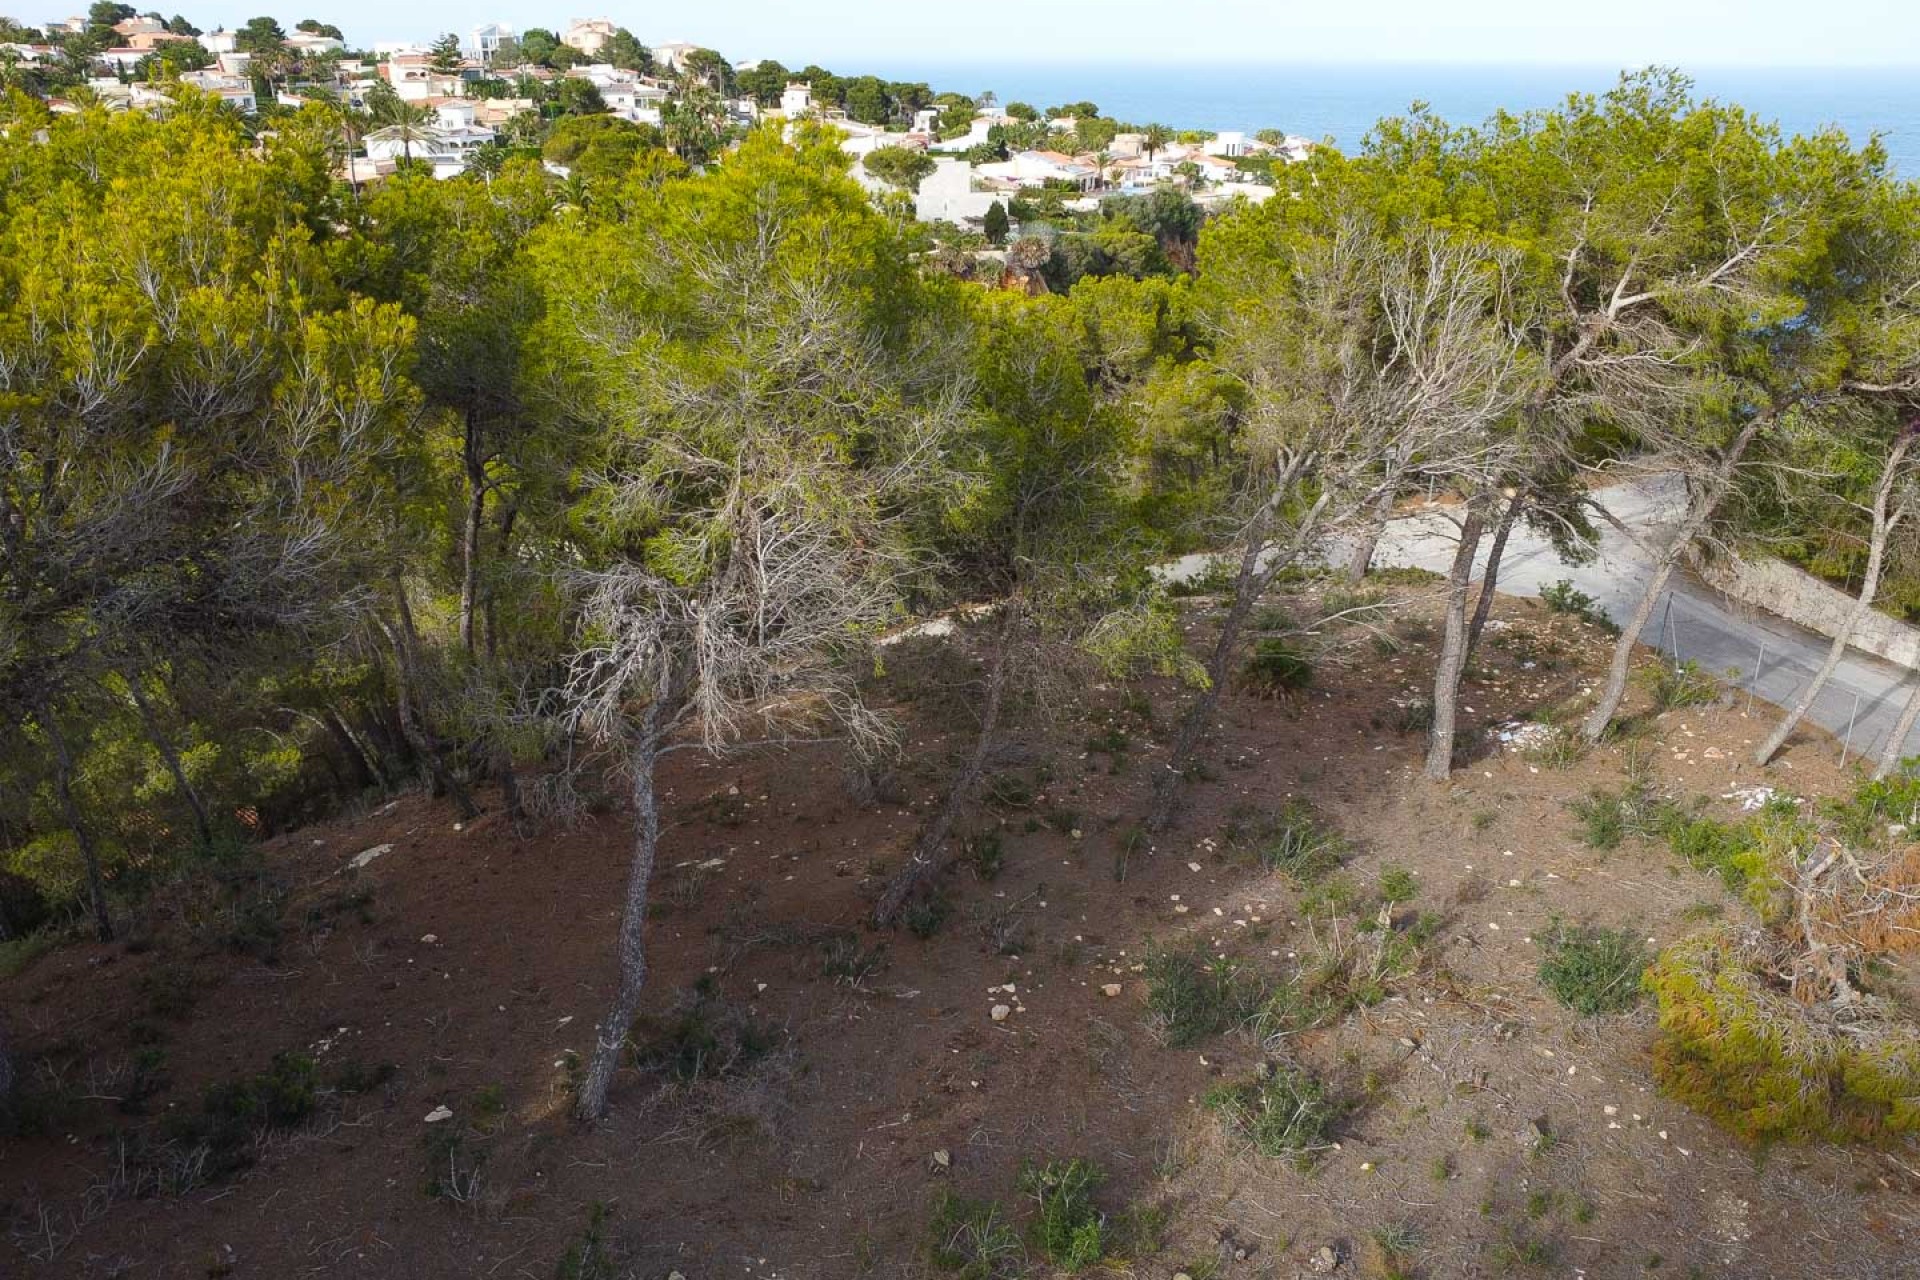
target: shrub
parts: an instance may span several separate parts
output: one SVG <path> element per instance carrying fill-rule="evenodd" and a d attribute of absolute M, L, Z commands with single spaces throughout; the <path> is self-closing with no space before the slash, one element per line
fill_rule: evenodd
<path fill-rule="evenodd" d="M 1658 711 L 1715 704 L 1721 697 L 1721 685 L 1691 660 L 1672 665 L 1662 660 L 1641 671 L 1640 679 L 1647 689 Z"/>
<path fill-rule="evenodd" d="M 1019 1189 L 1034 1200 L 1038 1209 L 1029 1233 L 1035 1250 L 1050 1264 L 1071 1273 L 1099 1264 L 1105 1253 L 1106 1218 L 1093 1203 L 1092 1192 L 1104 1179 L 1104 1174 L 1090 1162 L 1074 1159 L 1040 1166 L 1029 1164 L 1021 1171 Z"/>
<path fill-rule="evenodd" d="M 1267 994 L 1246 1017 L 1251 1031 L 1271 1051 L 1287 1036 L 1330 1025 L 1356 1009 L 1375 1006 L 1385 999 L 1394 986 L 1415 974 L 1421 959 L 1420 948 L 1431 934 L 1431 924 L 1419 917 L 1407 931 L 1382 930 L 1369 936 L 1333 931 L 1329 942 L 1291 979 Z"/>
<path fill-rule="evenodd" d="M 1539 597 L 1549 611 L 1573 616 L 1614 636 L 1620 634 L 1620 629 L 1600 608 L 1595 598 L 1575 588 L 1569 579 L 1542 586 Z"/>
<path fill-rule="evenodd" d="M 964 838 L 962 843 L 963 859 L 981 881 L 990 882 L 997 878 L 1004 866 L 1005 855 L 1001 833 L 997 828 L 990 828 L 977 834 Z"/>
<path fill-rule="evenodd" d="M 1581 736 L 1563 726 L 1549 725 L 1535 743 L 1526 750 L 1525 757 L 1528 761 L 1548 769 L 1561 770 L 1572 768 L 1583 760 L 1587 753 L 1587 744 Z"/>
<path fill-rule="evenodd" d="M 928 1229 L 928 1257 L 935 1268 L 956 1273 L 963 1280 L 1009 1280 L 1025 1271 L 1026 1254 L 1021 1238 L 998 1203 L 966 1199 L 946 1191 L 938 1198 Z"/>
<path fill-rule="evenodd" d="M 1310 659 L 1285 639 L 1268 637 L 1258 641 L 1242 672 L 1243 681 L 1250 691 L 1261 696 L 1278 697 L 1304 689 L 1312 682 L 1314 670 Z"/>
<path fill-rule="evenodd" d="M 780 1044 L 780 1033 L 729 1007 L 724 1000 L 703 984 L 679 1002 L 675 1010 L 661 1019 L 644 1015 L 636 1021 L 630 1035 L 634 1065 L 643 1070 L 660 1070 L 676 1080 L 689 1081 L 724 1077 L 738 1073 L 773 1051 Z"/>
<path fill-rule="evenodd" d="M 1345 859 L 1349 847 L 1343 837 L 1326 829 L 1311 806 L 1304 801 L 1294 800 L 1289 802 L 1260 830 L 1256 851 L 1261 864 L 1269 870 L 1282 872 L 1298 886 L 1314 883 L 1340 867 Z"/>
<path fill-rule="evenodd" d="M 1225 1031 L 1245 1016 L 1244 998 L 1236 967 L 1230 961 L 1210 955 L 1203 943 L 1197 942 L 1181 949 L 1149 948 L 1145 963 L 1149 1022 L 1163 1043 L 1172 1048 L 1185 1048 Z"/>
<path fill-rule="evenodd" d="M 945 891 L 936 887 L 929 891 L 918 894 L 906 904 L 901 913 L 901 920 L 910 933 L 923 940 L 933 937 L 951 915 L 952 903 Z"/>
<path fill-rule="evenodd" d="M 1775 796 L 1756 813 L 1737 823 L 1727 823 L 1705 816 L 1683 817 L 1676 813 L 1670 815 L 1665 829 L 1670 849 L 1696 869 L 1717 874 L 1730 891 L 1740 894 L 1764 918 L 1775 918 L 1784 907 L 1784 884 L 1779 873 L 1794 864 L 1800 852 L 1815 838 L 1815 830 L 1791 799 Z"/>
<path fill-rule="evenodd" d="M 1596 788 L 1587 796 L 1570 802 L 1568 806 L 1579 822 L 1582 841 L 1597 850 L 1614 850 L 1628 837 L 1647 838 L 1664 833 L 1676 814 L 1671 802 L 1657 795 L 1644 783 L 1633 782 L 1614 793 Z"/>
<path fill-rule="evenodd" d="M 1333 1130 L 1343 1110 L 1317 1079 L 1303 1069 L 1282 1064 L 1264 1064 L 1251 1080 L 1217 1085 L 1204 1096 L 1203 1106 L 1219 1115 L 1223 1127 L 1232 1136 L 1247 1143 L 1260 1154 L 1269 1158 L 1290 1157 L 1305 1161 L 1330 1145 Z"/>
<path fill-rule="evenodd" d="M 1646 985 L 1657 1001 L 1660 1034 L 1653 1051 L 1655 1077 L 1667 1093 L 1749 1141 L 1870 1140 L 1920 1131 L 1920 1029 L 1891 1019 L 1871 1002 L 1842 1019 L 1829 1004 L 1801 1005 L 1779 980 L 1794 961 L 1785 943 L 1765 933 L 1718 930 L 1687 939 L 1663 951 L 1646 974 Z"/>
<path fill-rule="evenodd" d="M 1539 968 L 1539 979 L 1560 1003 L 1587 1017 L 1630 1010 L 1641 999 L 1641 979 L 1648 965 L 1648 955 L 1638 936 L 1627 929 L 1612 930 L 1589 927 L 1570 928 L 1555 921 L 1544 944 L 1547 953 Z"/>

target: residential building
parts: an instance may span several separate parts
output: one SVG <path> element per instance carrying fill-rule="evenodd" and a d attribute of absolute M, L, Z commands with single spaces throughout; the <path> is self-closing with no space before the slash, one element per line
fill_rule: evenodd
<path fill-rule="evenodd" d="M 491 66 L 503 42 L 513 40 L 516 34 L 511 26 L 498 22 L 490 22 L 475 27 L 469 33 L 464 49 L 468 56 L 477 60 L 485 66 Z"/>
<path fill-rule="evenodd" d="M 184 73 L 179 77 L 180 83 L 190 85 L 218 97 L 244 114 L 251 115 L 258 111 L 252 80 L 248 77 L 227 75 L 215 70 L 204 70 Z"/>
<path fill-rule="evenodd" d="M 934 172 L 923 179 L 915 196 L 916 218 L 928 222 L 946 222 L 964 226 L 978 226 L 984 223 L 988 211 L 993 204 L 1005 201 L 1019 189 L 1011 182 L 992 183 L 981 179 L 973 165 L 954 157 L 943 157 L 937 160 Z"/>
<path fill-rule="evenodd" d="M 234 52 L 237 48 L 237 33 L 223 28 L 203 33 L 198 39 L 199 43 L 212 54 L 219 55 Z"/>
<path fill-rule="evenodd" d="M 682 70 L 687 56 L 704 46 L 683 42 L 675 41 L 662 43 L 651 48 L 656 63 L 672 71 L 677 72 Z"/>
<path fill-rule="evenodd" d="M 315 56 L 344 49 L 344 41 L 338 38 L 307 32 L 295 32 L 282 41 L 285 48 L 301 56 Z"/>
<path fill-rule="evenodd" d="M 1245 133 L 1234 131 L 1218 133 L 1203 145 L 1202 151 L 1208 156 L 1231 158 L 1238 158 L 1250 154 L 1251 145 Z"/>
<path fill-rule="evenodd" d="M 620 29 L 609 18 L 599 18 L 573 19 L 561 39 L 563 44 L 589 56 L 597 55 Z"/>
<path fill-rule="evenodd" d="M 780 110 L 783 116 L 790 119 L 808 116 L 815 112 L 810 83 L 791 82 L 786 87 L 781 97 Z"/>
<path fill-rule="evenodd" d="M 368 159 L 377 163 L 409 159 L 430 165 L 435 178 L 451 178 L 465 171 L 474 151 L 494 141 L 497 135 L 493 129 L 474 123 L 474 108 L 467 103 L 436 108 L 436 123 L 408 128 L 394 126 L 367 134 L 363 143 Z"/>
<path fill-rule="evenodd" d="M 663 85 L 649 81 L 632 72 L 605 64 L 590 64 L 569 69 L 567 77 L 584 79 L 595 85 L 611 114 L 636 123 L 657 125 L 661 123 L 663 107 L 669 96 L 669 90 Z"/>

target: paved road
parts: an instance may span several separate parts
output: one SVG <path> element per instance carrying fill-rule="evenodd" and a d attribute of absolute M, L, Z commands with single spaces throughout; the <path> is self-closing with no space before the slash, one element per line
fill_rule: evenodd
<path fill-rule="evenodd" d="M 1783 619 L 1733 603 L 1692 576 L 1677 572 L 1657 606 L 1644 641 L 1690 661 L 1769 702 L 1782 705 L 1793 701 L 1823 661 L 1831 640 Z M 1637 604 L 1652 571 L 1651 557 L 1616 528 L 1603 524 L 1596 557 L 1587 564 L 1567 565 L 1547 540 L 1524 528 L 1515 529 L 1502 560 L 1499 587 L 1503 593 L 1534 597 L 1544 585 L 1567 579 L 1619 621 Z M 1822 692 L 1807 718 L 1851 744 L 1852 754 L 1875 756 L 1892 730 L 1906 696 L 1906 669 L 1854 649 Z M 1684 497 L 1676 476 L 1612 487 L 1597 495 L 1604 506 L 1642 541 L 1656 546 L 1680 514 Z M 1442 514 L 1417 512 L 1393 521 L 1381 541 L 1376 563 L 1447 571 L 1452 560 L 1455 528 Z M 1916 730 L 1903 754 L 1920 754 L 1920 730 Z"/>

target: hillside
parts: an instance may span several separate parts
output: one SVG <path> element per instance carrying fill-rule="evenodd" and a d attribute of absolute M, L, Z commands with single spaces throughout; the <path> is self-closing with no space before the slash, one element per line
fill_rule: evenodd
<path fill-rule="evenodd" d="M 629 838 L 623 810 L 608 803 L 576 827 L 519 836 L 494 813 L 462 825 L 443 803 L 411 791 L 154 890 L 123 943 L 70 942 L 28 960 L 0 989 L 31 1105 L 0 1149 L 8 1274 L 43 1276 L 778 1277 L 1047 1274 L 1054 1227 L 1084 1226 L 1069 1169 L 1023 1183 L 1022 1168 L 1079 1159 L 1097 1166 L 1095 1252 L 1113 1274 L 1155 1278 L 1531 1274 L 1873 1277 L 1911 1274 L 1915 1159 L 1903 1148 L 1749 1147 L 1655 1087 L 1649 1005 L 1585 1017 L 1555 1001 L 1538 976 L 1558 923 L 1628 929 L 1652 951 L 1751 912 L 1740 898 L 1651 839 L 1592 848 L 1569 805 L 1628 783 L 1729 818 L 1756 785 L 1821 797 L 1853 786 L 1826 738 L 1805 737 L 1766 772 L 1747 759 L 1771 712 L 1735 704 L 1650 709 L 1639 691 L 1633 732 L 1583 755 L 1537 728 L 1503 745 L 1499 727 L 1576 699 L 1606 660 L 1607 638 L 1577 618 L 1504 599 L 1464 686 L 1466 764 L 1443 786 L 1421 781 L 1417 699 L 1430 668 L 1437 604 L 1419 586 L 1376 587 L 1377 613 L 1318 629 L 1312 683 L 1274 699 L 1236 691 L 1175 828 L 1150 840 L 1134 832 L 1160 742 L 1186 691 L 1094 688 L 1024 715 L 938 901 L 897 935 L 864 928 L 871 901 L 972 735 L 965 636 L 903 645 L 876 693 L 910 733 L 898 773 L 866 807 L 849 798 L 830 747 L 663 764 L 664 837 L 640 1064 L 621 1072 L 607 1122 L 584 1128 L 568 1117 L 570 1084 L 615 980 L 610 951 Z M 1295 1099 L 1314 1125 L 1305 1152 L 1267 1154 L 1221 1121 L 1271 1080 L 1315 1082 Z M 1185 607 L 1196 648 L 1215 613 L 1202 599 Z M 1332 607 L 1312 590 L 1284 601 L 1297 619 Z"/>

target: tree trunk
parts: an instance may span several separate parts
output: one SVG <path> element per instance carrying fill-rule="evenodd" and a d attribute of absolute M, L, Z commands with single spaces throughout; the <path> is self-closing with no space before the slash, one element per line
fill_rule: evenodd
<path fill-rule="evenodd" d="M 481 443 L 477 415 L 470 409 L 466 412 L 463 448 L 463 462 L 468 490 L 468 497 L 462 537 L 462 576 L 459 609 L 459 632 L 462 645 L 470 659 L 475 655 L 474 625 L 480 568 L 482 530 L 484 525 L 487 491 L 484 460 L 480 455 Z"/>
<path fill-rule="evenodd" d="M 139 713 L 148 738 L 160 753 L 178 788 L 190 807 L 195 823 L 198 838 L 203 848 L 212 845 L 213 835 L 211 823 L 203 801 L 188 778 L 176 749 L 163 731 L 143 690 L 137 673 L 127 672 L 123 675 Z"/>
<path fill-rule="evenodd" d="M 386 778 L 373 762 L 372 758 L 337 712 L 331 706 L 322 708 L 319 718 L 351 765 L 362 788 L 373 786 L 387 787 Z"/>
<path fill-rule="evenodd" d="M 56 797 L 63 815 L 81 850 L 98 941 L 111 943 L 115 934 L 106 896 L 97 846 L 90 829 L 83 819 L 72 790 L 74 760 L 67 740 L 49 703 L 43 700 L 38 709 L 40 721 L 53 749 Z"/>
<path fill-rule="evenodd" d="M 1456 553 L 1449 572 L 1447 605 L 1442 648 L 1436 664 L 1432 720 L 1425 776 L 1434 781 L 1444 781 L 1450 776 L 1457 718 L 1458 691 L 1467 656 L 1467 628 L 1466 603 L 1471 575 L 1484 525 L 1479 511 L 1470 503 L 1462 521 Z"/>
<path fill-rule="evenodd" d="M 944 801 L 923 827 L 908 862 L 892 877 L 875 907 L 872 920 L 876 928 L 891 928 L 912 896 L 945 866 L 947 844 L 957 818 L 972 801 L 996 735 L 1016 637 L 1023 620 L 1023 602 L 1015 595 L 1005 603 L 988 670 L 980 723 L 973 750 L 959 774 L 952 781 Z"/>
<path fill-rule="evenodd" d="M 1466 658 L 1470 659 L 1477 646 L 1494 603 L 1502 560 L 1507 542 L 1524 502 L 1523 497 L 1516 493 L 1508 502 L 1495 528 L 1478 598 L 1467 635 Z"/>
<path fill-rule="evenodd" d="M 1213 721 L 1231 672 L 1232 658 L 1249 615 L 1280 572 L 1303 554 L 1330 499 L 1324 492 L 1302 520 L 1292 543 L 1263 566 L 1260 557 L 1269 550 L 1271 531 L 1295 474 L 1291 471 L 1250 522 L 1233 598 L 1206 667 L 1209 684 L 1189 707 L 1176 732 L 1161 773 L 1156 777 L 1145 826 L 1152 831 L 1164 830 L 1172 819 L 1179 786 L 1190 760 Z"/>
<path fill-rule="evenodd" d="M 1874 777 L 1882 780 L 1893 773 L 1905 757 L 1905 745 L 1920 717 L 1920 682 L 1916 682 L 1903 709 L 1894 729 L 1883 746 Z"/>
<path fill-rule="evenodd" d="M 1736 438 L 1701 491 L 1690 512 L 1663 551 L 1639 603 L 1616 641 L 1609 674 L 1602 696 L 1583 726 L 1583 735 L 1589 742 L 1598 742 L 1610 726 L 1625 694 L 1634 649 L 1683 552 L 1708 524 L 1731 485 L 1731 481 L 1744 452 L 1773 414 L 1754 419 Z"/>
<path fill-rule="evenodd" d="M 1396 475 L 1386 482 L 1375 505 L 1372 518 L 1353 549 L 1346 568 L 1346 579 L 1351 584 L 1362 582 L 1370 570 L 1371 563 L 1392 512 L 1397 491 L 1398 479 Z"/>
<path fill-rule="evenodd" d="M 1871 610 L 1880 583 L 1887 540 L 1902 513 L 1889 511 L 1891 494 L 1910 441 L 1904 434 L 1887 457 L 1874 499 L 1868 561 L 1860 593 L 1833 638 L 1822 664 L 1812 679 L 1755 752 L 1755 763 L 1765 765 L 1780 750 L 1840 665 L 1855 632 Z"/>
<path fill-rule="evenodd" d="M 630 753 L 634 815 L 634 844 L 617 950 L 621 975 L 613 1006 L 596 1029 L 594 1045 L 575 1110 L 580 1120 L 596 1120 L 605 1113 L 610 1086 L 639 1007 L 647 974 L 646 945 L 646 914 L 659 837 L 659 819 L 653 774 L 659 757 L 661 710 L 658 698 L 647 711 Z"/>
<path fill-rule="evenodd" d="M 428 770 L 435 795 L 451 795 L 462 821 L 478 817 L 480 811 L 466 788 L 461 784 L 448 765 L 437 737 L 428 728 L 414 701 L 412 656 L 405 638 L 405 630 L 397 631 L 383 621 L 379 624 L 386 633 L 394 654 L 396 679 L 396 705 L 403 733 L 424 767 Z"/>

